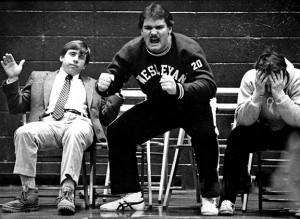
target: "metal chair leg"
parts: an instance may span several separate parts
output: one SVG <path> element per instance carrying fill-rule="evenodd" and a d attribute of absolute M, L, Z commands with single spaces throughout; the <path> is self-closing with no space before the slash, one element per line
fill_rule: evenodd
<path fill-rule="evenodd" d="M 87 178 L 86 168 L 85 153 L 83 154 L 82 163 L 82 173 L 83 183 L 84 195 L 85 209 L 88 209 L 89 207 L 88 193 Z"/>
<path fill-rule="evenodd" d="M 169 141 L 170 131 L 169 131 L 164 134 L 164 143 L 162 163 L 161 173 L 161 177 L 159 186 L 158 203 L 161 204 L 162 202 L 163 191 L 166 187 L 167 183 L 168 169 L 168 157 L 169 145 Z"/>
<path fill-rule="evenodd" d="M 262 211 L 262 195 L 263 191 L 262 182 L 261 161 L 261 156 L 260 152 L 257 152 L 258 168 L 258 181 L 257 179 L 258 183 L 258 197 L 259 211 Z"/>
<path fill-rule="evenodd" d="M 173 185 L 174 185 L 174 180 L 176 176 L 177 168 L 178 166 L 179 156 L 181 152 L 182 151 L 178 148 L 176 148 L 172 165 L 171 172 L 170 174 L 168 183 L 164 200 L 163 205 L 163 209 L 167 209 L 167 207 L 168 207 L 171 194 Z"/>
<path fill-rule="evenodd" d="M 108 187 L 109 186 L 110 178 L 110 170 L 109 161 L 107 164 L 107 168 L 105 180 L 105 187 Z M 105 197 L 108 193 L 109 188 L 108 190 L 108 188 L 105 188 L 103 192 L 104 198 L 103 196 L 103 202 L 106 202 L 106 197 Z"/>
<path fill-rule="evenodd" d="M 94 187 L 96 172 L 96 166 L 95 168 L 96 162 L 96 151 L 97 153 L 96 147 L 94 147 L 90 154 L 90 175 L 89 196 L 89 205 L 91 205 L 93 209 L 94 207 L 95 209 L 95 191 Z"/>
<path fill-rule="evenodd" d="M 149 204 L 149 208 L 152 208 L 152 184 L 151 175 L 152 177 L 151 168 L 151 164 L 150 147 L 150 141 L 147 141 L 146 146 L 147 163 L 147 171 L 148 187 L 148 194 Z"/>

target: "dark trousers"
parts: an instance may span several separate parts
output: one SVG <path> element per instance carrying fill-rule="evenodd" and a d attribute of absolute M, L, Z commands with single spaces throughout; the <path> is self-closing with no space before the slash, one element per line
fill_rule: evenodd
<path fill-rule="evenodd" d="M 227 140 L 227 147 L 225 151 L 224 165 L 223 170 L 223 189 L 221 197 L 221 201 L 224 200 L 229 200 L 234 203 L 235 203 L 237 192 L 241 190 L 247 191 L 251 185 L 250 182 L 250 176 L 247 168 L 249 157 L 249 153 L 260 151 L 264 151 L 269 149 L 276 150 L 281 150 L 286 148 L 287 139 L 291 133 L 294 129 L 288 126 L 285 127 L 279 131 L 273 131 L 268 127 L 258 122 L 250 126 L 237 126 L 230 134 Z"/>
<path fill-rule="evenodd" d="M 157 103 L 146 101 L 134 106 L 123 114 L 111 124 L 107 127 L 107 136 L 109 151 L 109 156 L 111 175 L 111 192 L 114 194 L 120 194 L 136 192 L 140 191 L 139 178 L 136 155 L 136 146 L 141 143 L 175 128 L 183 128 L 187 134 L 191 136 L 192 144 L 195 149 L 196 159 L 199 171 L 202 195 L 206 197 L 215 197 L 219 196 L 218 162 L 219 150 L 212 117 L 211 109 L 209 103 L 197 106 L 191 106 L 175 103 Z"/>

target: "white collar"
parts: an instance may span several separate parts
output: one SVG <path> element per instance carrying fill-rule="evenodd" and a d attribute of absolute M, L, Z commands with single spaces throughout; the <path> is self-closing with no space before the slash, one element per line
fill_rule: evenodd
<path fill-rule="evenodd" d="M 65 72 L 63 68 L 64 67 L 61 67 L 58 74 L 62 75 L 64 78 L 69 74 Z M 78 79 L 80 74 L 81 73 L 74 75 L 73 74 L 73 79 Z"/>

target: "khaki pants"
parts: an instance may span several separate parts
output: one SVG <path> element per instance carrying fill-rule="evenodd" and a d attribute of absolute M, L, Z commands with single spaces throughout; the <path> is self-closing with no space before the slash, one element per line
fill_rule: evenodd
<path fill-rule="evenodd" d="M 84 151 L 92 144 L 94 135 L 91 120 L 87 118 L 68 112 L 64 116 L 61 120 L 57 121 L 50 116 L 44 117 L 41 121 L 29 123 L 17 129 L 14 136 L 16 160 L 14 170 L 14 174 L 19 174 L 32 177 L 36 177 L 37 150 L 43 151 L 56 149 L 60 148 L 63 149 L 61 165 L 61 183 L 66 177 L 66 175 L 70 175 L 77 185 L 80 174 L 82 159 Z"/>

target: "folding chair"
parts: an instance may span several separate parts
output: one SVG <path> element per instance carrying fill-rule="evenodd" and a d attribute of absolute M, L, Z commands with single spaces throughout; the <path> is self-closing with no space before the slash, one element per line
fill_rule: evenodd
<path fill-rule="evenodd" d="M 278 163 L 284 164 L 288 162 L 290 160 L 283 158 L 272 158 L 270 157 L 271 153 L 275 152 L 278 153 L 283 153 L 286 151 L 280 150 L 270 150 L 266 151 L 258 151 L 254 153 L 250 153 L 249 156 L 248 169 L 250 174 L 250 172 L 253 166 L 253 158 L 256 154 L 257 162 L 257 171 L 256 176 L 251 175 L 253 176 L 251 178 L 256 180 L 258 188 L 258 205 L 259 211 L 263 211 L 263 202 L 277 202 L 282 203 L 291 202 L 295 202 L 298 200 L 294 200 L 288 197 L 291 193 L 290 191 L 286 190 L 274 190 L 271 188 L 268 189 L 263 186 L 263 166 L 270 166 L 270 164 L 275 162 Z M 249 194 L 244 194 L 243 208 L 243 212 L 247 210 L 247 203 Z M 282 165 L 275 164 L 277 165 L 273 167 L 277 168 L 281 166 Z M 266 156 L 262 157 L 262 155 L 263 154 Z M 280 198 L 278 197 L 281 196 Z"/>
<path fill-rule="evenodd" d="M 248 193 L 241 193 L 243 194 L 239 194 L 241 195 L 242 207 L 242 212 L 246 212 L 247 208 L 248 201 L 249 195 Z M 247 166 L 248 172 L 250 175 L 251 171 L 252 164 L 253 158 L 253 153 L 250 153 L 249 156 L 248 164 Z M 231 122 L 231 130 L 233 130 L 236 126 L 236 122 L 235 120 L 232 124 Z M 255 179 L 255 178 L 256 177 L 251 175 L 251 182 Z"/>
<path fill-rule="evenodd" d="M 107 143 L 100 143 L 98 142 L 93 144 L 90 148 L 91 148 L 91 150 L 85 152 L 90 152 L 90 161 L 89 184 L 88 181 L 88 176 L 86 172 L 87 167 L 86 162 L 85 155 L 83 158 L 82 164 L 82 168 L 83 176 L 82 174 L 84 194 L 81 194 L 81 198 L 84 198 L 85 202 L 85 203 L 89 203 L 87 205 L 93 207 L 91 208 L 95 208 L 95 204 L 97 196 L 98 197 L 103 197 L 104 202 L 106 200 L 105 197 L 108 197 L 113 196 L 107 193 L 108 189 L 109 189 L 109 184 L 106 180 L 104 185 L 96 185 L 95 183 L 96 175 L 97 155 L 97 151 L 102 149 L 103 148 L 107 148 Z M 96 191 L 98 189 L 102 189 L 107 192 L 106 193 L 104 191 L 103 195 L 99 195 Z M 109 179 L 109 163 L 107 164 L 106 179 Z"/>
<path fill-rule="evenodd" d="M 145 176 L 144 170 L 145 160 L 145 154 L 146 152 L 147 172 L 147 184 L 148 194 L 149 206 L 151 209 L 152 205 L 152 192 L 151 169 L 151 161 L 150 150 L 151 144 L 162 144 L 158 142 L 153 142 L 149 140 L 145 143 L 140 145 L 137 145 L 137 156 L 141 161 L 140 175 L 142 192 L 144 195 L 145 184 L 144 180 Z M 95 185 L 95 180 L 96 174 L 95 170 L 96 162 L 96 152 L 94 152 L 91 161 L 90 186 L 89 184 L 90 189 L 89 200 L 90 205 L 94 208 L 95 206 L 95 200 L 98 196 L 103 198 L 103 202 L 106 202 L 106 197 L 115 197 L 114 195 L 110 195 L 109 193 L 110 187 L 110 176 L 109 161 L 107 164 L 107 168 L 105 180 L 105 184 L 103 186 Z M 107 148 L 107 144 L 105 143 L 96 143 L 96 148 L 100 149 L 101 148 Z M 96 189 L 103 189 L 103 194 L 98 193 L 97 194 Z"/>
<path fill-rule="evenodd" d="M 263 179 L 262 163 L 278 162 L 283 163 L 288 162 L 288 159 L 284 159 L 278 158 L 275 159 L 271 158 L 262 158 L 261 155 L 263 153 L 269 153 L 273 151 L 274 150 L 270 150 L 268 151 L 258 151 L 254 153 L 249 153 L 248 166 L 247 165 L 249 175 L 251 176 L 251 181 L 252 183 L 255 179 L 256 180 L 258 188 L 258 205 L 259 211 L 262 211 L 262 206 L 263 202 L 290 202 L 295 201 L 288 198 L 282 198 L 278 199 L 272 198 L 266 197 L 268 196 L 272 196 L 287 195 L 291 192 L 287 191 L 276 191 L 268 190 L 263 187 L 262 177 Z M 246 212 L 247 210 L 248 199 L 249 197 L 249 193 L 243 193 L 245 194 L 241 194 L 242 198 L 242 212 Z M 256 154 L 257 160 L 257 171 L 256 175 L 253 175 L 252 171 L 254 154 Z M 236 127 L 236 121 L 234 121 L 231 125 L 232 129 Z M 276 152 L 283 153 L 285 152 L 280 150 Z"/>
<path fill-rule="evenodd" d="M 169 203 L 172 191 L 173 190 L 177 188 L 175 186 L 174 188 L 174 183 L 178 166 L 179 162 L 179 159 L 182 149 L 187 149 L 189 153 L 190 162 L 192 167 L 194 184 L 196 189 L 196 197 L 197 203 L 200 203 L 200 186 L 198 176 L 198 171 L 197 169 L 195 160 L 193 146 L 192 148 L 190 136 L 187 135 L 186 140 L 189 142 L 184 144 L 185 135 L 186 135 L 185 131 L 183 129 L 179 129 L 179 132 L 177 140 L 177 144 L 175 145 L 169 146 L 175 149 L 175 153 L 174 156 L 171 170 L 169 178 L 163 203 L 163 208 L 167 210 Z M 212 98 L 210 102 L 211 107 L 213 116 L 213 121 L 215 126 L 215 130 L 217 137 L 219 134 L 219 132 L 216 125 L 216 113 L 217 105 L 216 98 Z M 165 152 L 164 156 L 167 156 L 168 151 L 166 149 L 166 154 Z"/>
<path fill-rule="evenodd" d="M 171 147 L 175 148 L 175 152 L 174 156 L 171 170 L 168 182 L 164 199 L 163 204 L 163 209 L 167 209 L 170 199 L 172 191 L 173 190 L 177 188 L 175 186 L 174 188 L 174 183 L 178 166 L 179 162 L 179 159 L 182 149 L 188 149 L 189 151 L 189 155 L 193 173 L 194 184 L 196 189 L 196 195 L 197 203 L 200 203 L 200 189 L 198 177 L 198 173 L 197 168 L 195 163 L 194 154 L 193 148 L 192 148 L 189 136 L 187 136 L 188 142 L 188 144 L 183 144 L 184 140 L 185 132 L 182 128 L 181 130 L 180 128 L 178 136 L 177 144 Z"/>

